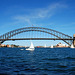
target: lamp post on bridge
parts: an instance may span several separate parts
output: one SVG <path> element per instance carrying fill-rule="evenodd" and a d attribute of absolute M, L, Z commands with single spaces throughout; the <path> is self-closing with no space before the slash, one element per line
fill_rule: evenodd
<path fill-rule="evenodd" d="M 73 40 L 73 44 L 75 48 L 75 40 Z M 75 33 L 73 36 L 73 39 L 75 39 Z"/>

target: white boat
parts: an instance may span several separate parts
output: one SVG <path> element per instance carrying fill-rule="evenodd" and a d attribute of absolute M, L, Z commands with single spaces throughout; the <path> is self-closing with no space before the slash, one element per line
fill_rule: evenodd
<path fill-rule="evenodd" d="M 19 50 L 23 50 L 25 49 L 21 49 Z"/>
<path fill-rule="evenodd" d="M 73 43 L 70 48 L 75 48 L 73 45 Z"/>
<path fill-rule="evenodd" d="M 30 47 L 25 50 L 28 50 L 33 51 L 35 49 L 33 44 L 32 41 Z"/>
<path fill-rule="evenodd" d="M 53 48 L 53 45 L 51 45 L 51 48 Z"/>
<path fill-rule="evenodd" d="M 47 47 L 45 43 L 44 49 L 45 48 Z"/>

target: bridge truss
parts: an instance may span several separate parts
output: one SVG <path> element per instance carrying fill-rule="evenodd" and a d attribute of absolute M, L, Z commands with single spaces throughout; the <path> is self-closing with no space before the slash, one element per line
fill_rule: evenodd
<path fill-rule="evenodd" d="M 52 29 L 45 28 L 41 27 L 25 27 L 23 28 L 17 29 L 6 33 L 0 36 L 0 43 L 3 43 L 4 41 L 11 40 L 30 40 L 28 39 L 35 40 L 62 40 L 70 46 L 71 46 L 72 42 L 73 42 L 73 38 L 70 36 L 65 34 Z M 46 37 L 44 38 L 38 38 L 40 37 L 36 38 L 18 38 L 12 39 L 10 38 L 21 33 L 28 32 L 32 32 L 30 31 L 35 32 L 40 32 L 45 33 L 51 35 L 52 35 L 56 38 L 49 38 L 51 37 L 47 38 Z"/>

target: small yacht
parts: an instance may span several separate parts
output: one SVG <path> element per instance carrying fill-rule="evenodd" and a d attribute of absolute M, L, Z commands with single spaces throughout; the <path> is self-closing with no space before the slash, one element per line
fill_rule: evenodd
<path fill-rule="evenodd" d="M 25 49 L 21 49 L 19 50 L 23 50 Z"/>
<path fill-rule="evenodd" d="M 73 45 L 73 43 L 70 48 L 75 48 Z"/>
<path fill-rule="evenodd" d="M 33 44 L 32 41 L 30 47 L 25 50 L 28 50 L 33 51 L 35 49 Z"/>
<path fill-rule="evenodd" d="M 51 45 L 51 48 L 53 48 L 53 45 Z"/>
<path fill-rule="evenodd" d="M 47 47 L 45 43 L 44 49 L 45 48 Z"/>

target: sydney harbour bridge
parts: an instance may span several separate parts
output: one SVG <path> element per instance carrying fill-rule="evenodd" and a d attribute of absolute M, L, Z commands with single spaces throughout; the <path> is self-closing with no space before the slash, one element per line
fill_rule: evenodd
<path fill-rule="evenodd" d="M 25 28 L 21 28 L 14 30 L 10 31 L 2 35 L 0 35 L 0 44 L 1 44 L 6 41 L 11 40 L 13 41 L 18 40 L 61 40 L 68 44 L 70 46 L 73 44 L 75 47 L 75 35 L 74 33 L 73 37 L 65 34 L 63 33 L 52 29 L 40 27 L 23 27 Z M 21 36 L 20 38 L 16 37 L 15 38 L 13 37 L 19 34 L 21 34 L 23 33 L 27 33 L 27 34 L 24 34 L 25 37 L 22 38 Z M 27 36 L 28 33 L 29 34 L 31 34 L 31 36 Z M 42 34 L 42 38 L 41 36 Z M 39 34 L 39 35 L 38 36 L 38 34 Z M 20 36 L 21 35 L 19 35 L 19 36 Z M 34 36 L 34 37 L 33 38 L 33 36 Z M 23 36 L 23 35 L 22 35 L 22 36 Z"/>

